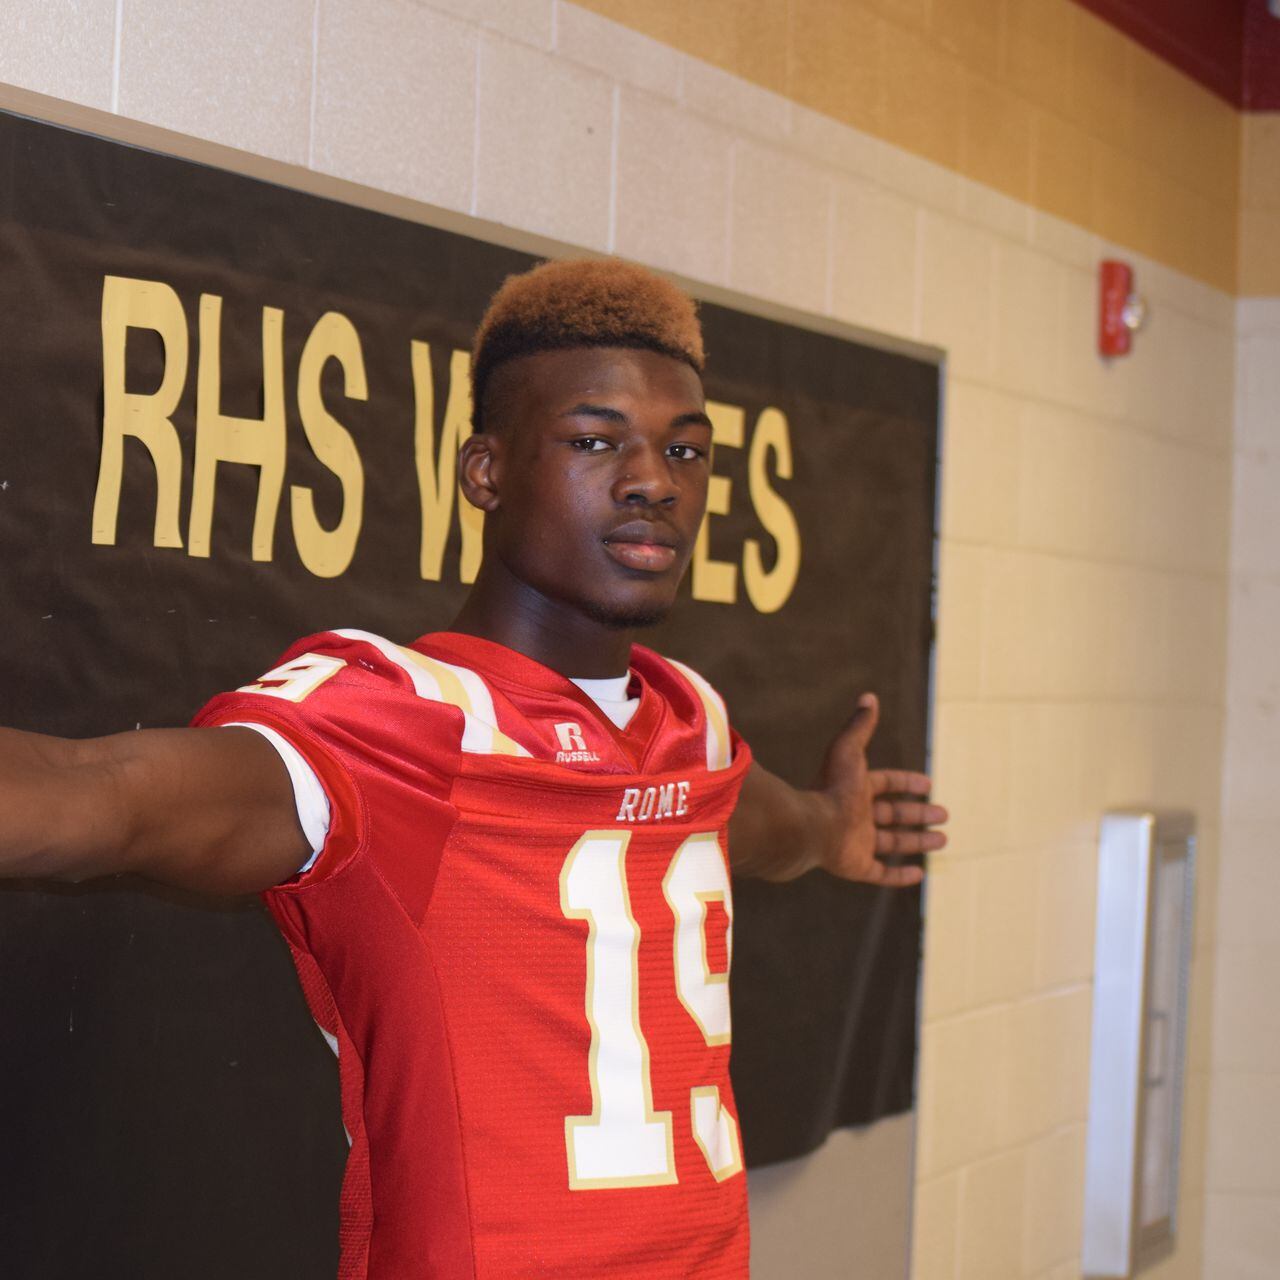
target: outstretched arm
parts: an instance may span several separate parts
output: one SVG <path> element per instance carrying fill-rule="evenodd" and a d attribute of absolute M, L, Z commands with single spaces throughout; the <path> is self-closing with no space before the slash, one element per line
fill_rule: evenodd
<path fill-rule="evenodd" d="M 934 828 L 947 821 L 947 810 L 927 801 L 932 782 L 927 775 L 903 770 L 872 770 L 867 767 L 866 749 L 878 721 L 879 703 L 873 694 L 862 695 L 852 718 L 830 745 L 816 789 L 796 789 L 754 762 L 747 775 L 730 826 L 730 858 L 735 873 L 777 881 L 789 880 L 819 866 L 839 877 L 897 888 L 918 884 L 924 876 L 921 867 L 891 865 L 881 860 L 885 856 L 920 854 L 943 848 L 947 836 Z"/>
<path fill-rule="evenodd" d="M 127 872 L 170 885 L 218 895 L 260 891 L 293 875 L 309 851 L 298 823 L 288 771 L 270 743 L 246 727 L 141 731 L 85 740 L 70 740 L 0 728 L 0 878 L 34 877 L 76 880 Z"/>

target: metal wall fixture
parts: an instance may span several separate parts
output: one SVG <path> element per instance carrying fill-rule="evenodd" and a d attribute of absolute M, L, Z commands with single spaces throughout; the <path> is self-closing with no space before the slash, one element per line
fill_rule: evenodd
<path fill-rule="evenodd" d="M 1195 827 L 1192 814 L 1132 809 L 1107 813 L 1101 823 L 1089 1114 L 1087 1134 L 1083 1270 L 1089 1280 L 1123 1280 L 1171 1253 L 1176 1234 L 1188 977 L 1192 937 Z"/>

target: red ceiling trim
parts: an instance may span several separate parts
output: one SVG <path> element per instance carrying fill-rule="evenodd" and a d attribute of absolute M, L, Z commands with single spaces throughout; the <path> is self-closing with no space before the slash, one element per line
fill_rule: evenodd
<path fill-rule="evenodd" d="M 1247 110 L 1280 110 L 1280 19 L 1269 12 L 1267 0 L 1075 0 L 1080 4 L 1236 107 Z"/>
<path fill-rule="evenodd" d="M 1248 0 L 1246 6 L 1244 44 L 1244 106 L 1246 110 L 1263 111 L 1280 111 L 1280 18 L 1270 12 L 1266 0 Z"/>

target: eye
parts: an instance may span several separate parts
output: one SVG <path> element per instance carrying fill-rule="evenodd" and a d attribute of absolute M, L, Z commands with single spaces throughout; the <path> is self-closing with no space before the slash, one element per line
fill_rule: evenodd
<path fill-rule="evenodd" d="M 572 448 L 582 452 L 596 453 L 604 451 L 612 447 L 610 441 L 600 437 L 583 436 L 575 438 L 569 442 Z"/>
<path fill-rule="evenodd" d="M 669 446 L 667 451 L 669 456 L 673 457 L 680 461 L 692 461 L 705 456 L 705 451 L 693 445 L 685 443 L 677 443 Z"/>

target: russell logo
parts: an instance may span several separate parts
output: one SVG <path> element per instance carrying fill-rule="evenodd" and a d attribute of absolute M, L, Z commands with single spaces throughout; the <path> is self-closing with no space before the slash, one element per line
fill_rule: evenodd
<path fill-rule="evenodd" d="M 598 754 L 588 749 L 580 724 L 573 722 L 563 722 L 554 724 L 554 729 L 560 748 L 556 757 L 556 763 L 585 763 L 598 762 L 600 758 Z"/>

